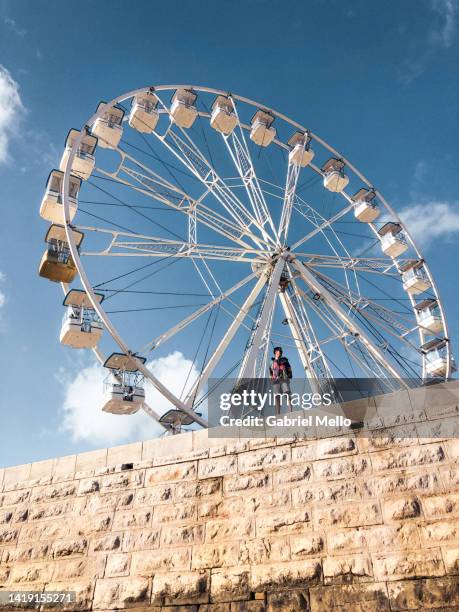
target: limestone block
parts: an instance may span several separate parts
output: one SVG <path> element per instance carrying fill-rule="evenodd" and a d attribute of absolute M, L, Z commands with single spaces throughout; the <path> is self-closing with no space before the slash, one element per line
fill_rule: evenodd
<path fill-rule="evenodd" d="M 297 465 L 277 470 L 272 474 L 275 487 L 286 485 L 293 483 L 303 483 L 309 481 L 311 477 L 311 465 Z"/>
<path fill-rule="evenodd" d="M 277 592 L 269 593 L 267 597 L 267 612 L 310 612 L 309 599 L 307 591 L 289 591 Z"/>
<path fill-rule="evenodd" d="M 92 609 L 91 608 L 94 590 L 94 583 L 90 580 L 77 581 L 73 580 L 68 582 L 52 582 L 47 584 L 44 590 L 48 591 L 65 592 L 75 592 L 75 602 L 61 603 L 57 609 L 70 612 L 75 612 Z M 45 607 L 44 610 L 53 609 Z"/>
<path fill-rule="evenodd" d="M 91 540 L 90 553 L 106 552 L 113 551 L 120 549 L 122 540 L 122 534 L 109 533 L 111 534 L 93 537 Z"/>
<path fill-rule="evenodd" d="M 217 569 L 211 572 L 211 589 L 210 594 L 212 602 L 218 602 L 242 600 L 247 599 L 250 595 L 250 588 L 249 584 L 250 578 L 250 571 L 248 567 L 239 566 L 231 568 Z"/>
<path fill-rule="evenodd" d="M 371 458 L 373 469 L 375 471 L 382 471 L 400 468 L 408 468 L 414 466 L 420 466 L 445 462 L 446 456 L 444 445 L 441 443 L 436 443 L 417 446 L 412 446 L 393 449 L 372 453 Z"/>
<path fill-rule="evenodd" d="M 373 575 L 370 556 L 363 554 L 351 555 L 327 557 L 323 559 L 323 574 L 325 584 L 353 582 L 358 581 L 368 581 L 372 579 Z"/>
<path fill-rule="evenodd" d="M 223 482 L 224 494 L 239 494 L 247 491 L 251 493 L 253 489 L 272 489 L 272 475 L 264 472 L 256 473 L 255 474 L 232 476 L 225 478 Z"/>
<path fill-rule="evenodd" d="M 150 486 L 162 482 L 185 481 L 196 479 L 197 475 L 197 461 L 185 462 L 174 465 L 159 466 L 151 468 L 146 471 L 145 482 L 147 486 Z"/>
<path fill-rule="evenodd" d="M 290 541 L 291 556 L 293 560 L 309 556 L 319 556 L 324 551 L 324 538 L 320 533 L 312 532 L 307 534 L 291 536 Z"/>
<path fill-rule="evenodd" d="M 444 520 L 433 522 L 421 527 L 421 539 L 424 547 L 445 546 L 449 546 L 459 544 L 459 519 L 452 519 L 450 520 Z"/>
<path fill-rule="evenodd" d="M 112 466 L 120 464 L 134 463 L 140 462 L 142 458 L 142 441 L 130 444 L 122 445 L 107 449 L 107 453 L 106 466 Z"/>
<path fill-rule="evenodd" d="M 240 556 L 240 547 L 239 543 L 227 542 L 219 544 L 206 544 L 193 546 L 192 551 L 192 558 L 191 565 L 192 569 L 209 569 L 239 565 Z"/>
<path fill-rule="evenodd" d="M 80 472 L 89 470 L 94 469 L 97 467 L 106 466 L 107 454 L 107 449 L 102 449 L 98 450 L 90 451 L 78 454 L 76 458 L 75 471 Z"/>
<path fill-rule="evenodd" d="M 354 479 L 345 480 L 344 478 L 330 483 L 323 482 L 317 483 L 313 483 L 292 489 L 292 503 L 293 507 L 301 507 L 312 502 L 317 502 L 327 504 L 340 501 L 359 501 L 362 497 L 359 483 Z"/>
<path fill-rule="evenodd" d="M 124 534 L 124 538 L 122 547 L 123 551 L 127 551 L 146 550 L 158 548 L 160 541 L 160 528 L 155 528 L 153 529 L 128 531 Z"/>
<path fill-rule="evenodd" d="M 231 455 L 233 456 L 214 457 L 212 458 L 199 460 L 198 465 L 198 477 L 201 479 L 223 476 L 237 473 L 238 462 L 237 455 Z"/>
<path fill-rule="evenodd" d="M 309 523 L 311 515 L 309 510 L 297 510 L 289 512 L 274 513 L 264 516 L 256 517 L 256 531 L 257 537 L 295 533 L 299 533 L 309 528 Z"/>
<path fill-rule="evenodd" d="M 69 474 L 73 474 L 76 470 L 76 463 L 77 455 L 70 455 L 61 457 L 55 459 L 53 469 L 53 482 L 57 481 L 64 476 Z"/>
<path fill-rule="evenodd" d="M 22 465 L 4 468 L 3 477 L 3 482 L 4 490 L 8 490 L 8 488 L 17 483 L 21 483 L 29 480 L 30 476 L 31 468 L 31 463 Z"/>
<path fill-rule="evenodd" d="M 222 491 L 222 478 L 206 478 L 205 480 L 194 482 L 180 482 L 175 485 L 175 499 L 178 500 L 192 498 L 198 498 L 205 497 L 219 493 Z"/>
<path fill-rule="evenodd" d="M 138 489 L 135 493 L 135 506 L 152 506 L 169 502 L 172 500 L 175 485 L 166 484 Z"/>
<path fill-rule="evenodd" d="M 242 541 L 240 545 L 239 564 L 245 564 L 256 565 L 266 563 L 289 561 L 291 558 L 289 537 L 265 537 L 252 540 Z M 295 541 L 300 536 L 294 536 L 290 541 Z"/>
<path fill-rule="evenodd" d="M 320 560 L 314 559 L 306 559 L 299 561 L 293 561 L 271 565 L 251 566 L 251 591 L 272 591 L 284 589 L 305 588 L 318 583 L 321 576 L 321 565 Z"/>
<path fill-rule="evenodd" d="M 360 456 L 356 457 L 353 456 L 313 462 L 313 472 L 315 480 L 329 480 L 362 476 L 368 474 L 371 470 L 371 464 L 369 456 Z"/>
<path fill-rule="evenodd" d="M 188 525 L 181 527 L 163 527 L 162 532 L 162 546 L 178 546 L 192 544 L 199 544 L 204 541 L 205 529 L 205 525 L 201 524 L 195 525 Z"/>
<path fill-rule="evenodd" d="M 385 553 L 379 554 L 375 553 L 372 555 L 373 569 L 376 580 L 392 581 L 407 578 L 413 578 L 431 576 L 443 576 L 445 571 L 440 549 L 430 549 L 432 550 L 415 551 L 400 551 L 396 553 Z"/>
<path fill-rule="evenodd" d="M 129 528 L 144 528 L 150 526 L 152 521 L 153 511 L 148 509 L 141 509 L 137 510 L 134 509 L 120 512 L 116 512 L 113 523 L 113 529 L 118 530 L 126 530 Z"/>
<path fill-rule="evenodd" d="M 0 495 L 0 507 L 7 507 L 16 506 L 28 502 L 31 494 L 31 489 L 22 489 L 17 491 L 6 492 Z"/>
<path fill-rule="evenodd" d="M 395 471 L 392 473 L 365 478 L 362 482 L 362 492 L 364 497 L 383 499 L 395 494 L 402 494 L 406 492 L 416 492 L 424 494 L 429 494 L 441 491 L 442 485 L 438 474 L 435 469 L 426 469 L 422 468 L 415 471 L 411 470 Z"/>
<path fill-rule="evenodd" d="M 136 551 L 132 553 L 131 568 L 131 575 L 145 575 L 150 576 L 157 571 L 164 571 L 168 570 L 173 571 L 186 570 L 191 568 L 191 548 L 182 547 L 177 549 L 164 549 L 140 551 Z"/>
<path fill-rule="evenodd" d="M 153 522 L 157 523 L 180 522 L 192 520 L 196 520 L 197 514 L 197 503 L 192 501 L 187 501 L 187 502 L 170 505 L 163 505 L 155 507 L 154 510 Z"/>
<path fill-rule="evenodd" d="M 193 450 L 193 445 L 192 436 L 185 433 L 173 436 L 168 436 L 164 438 L 149 440 L 143 442 L 142 455 L 142 460 L 149 460 L 170 455 L 180 455 L 183 457 Z"/>
<path fill-rule="evenodd" d="M 31 563 L 17 563 L 12 567 L 10 577 L 10 584 L 14 585 L 34 583 L 41 583 L 50 581 L 54 571 L 54 566 L 51 562 L 45 561 L 38 561 Z"/>
<path fill-rule="evenodd" d="M 269 467 L 276 466 L 286 462 L 290 460 L 290 446 L 282 446 L 280 447 L 261 449 L 239 454 L 238 459 L 239 472 L 242 473 L 254 470 L 265 469 Z"/>
<path fill-rule="evenodd" d="M 390 606 L 386 584 L 382 582 L 377 583 L 363 583 L 340 585 L 314 587 L 309 590 L 310 598 L 311 612 L 322 612 L 326 610 L 338 610 L 344 612 L 348 610 L 363 612 L 364 610 L 370 612 L 390 612 Z"/>
<path fill-rule="evenodd" d="M 459 517 L 459 493 L 451 493 L 449 494 L 439 495 L 428 497 L 422 497 L 422 504 L 426 518 L 431 519 L 455 517 Z"/>
<path fill-rule="evenodd" d="M 416 518 L 420 517 L 422 513 L 420 500 L 415 496 L 406 496 L 401 498 L 388 500 L 382 504 L 383 512 L 386 519 L 386 522 L 397 521 Z"/>
<path fill-rule="evenodd" d="M 83 537 L 78 537 L 76 538 L 67 539 L 61 540 L 57 540 L 52 546 L 52 554 L 55 559 L 66 557 L 69 557 L 85 555 L 88 549 L 88 539 Z"/>
<path fill-rule="evenodd" d="M 411 522 L 407 522 L 396 525 L 383 525 L 370 527 L 364 530 L 364 537 L 370 551 L 379 552 L 382 550 L 394 551 L 404 549 L 417 549 L 421 548 L 419 529 L 418 525 Z"/>
<path fill-rule="evenodd" d="M 455 610 L 459 608 L 459 580 L 457 576 L 455 577 L 433 578 L 425 578 L 417 581 L 407 580 L 396 582 L 388 583 L 388 589 L 392 610 L 421 610 L 434 609 Z"/>
<path fill-rule="evenodd" d="M 459 547 L 447 547 L 442 549 L 442 553 L 445 566 L 446 574 L 451 574 L 455 575 L 459 574 Z"/>
<path fill-rule="evenodd" d="M 130 555 L 125 553 L 120 553 L 118 554 L 113 554 L 108 556 L 106 563 L 104 577 L 129 576 L 130 562 Z"/>
<path fill-rule="evenodd" d="M 244 517 L 237 518 L 239 519 L 221 520 L 211 520 L 206 525 L 206 541 L 208 542 L 219 541 L 238 538 L 252 537 L 254 534 L 255 523 L 253 519 L 248 519 Z"/>
<path fill-rule="evenodd" d="M 358 502 L 356 503 L 348 503 L 321 508 L 317 508 L 317 512 L 315 512 L 315 519 L 318 525 L 324 528 L 333 526 L 338 527 L 355 527 L 378 524 L 382 523 L 382 519 L 379 504 L 372 502 Z"/>
<path fill-rule="evenodd" d="M 169 572 L 164 574 L 160 573 L 156 573 L 153 578 L 152 599 L 152 603 L 157 604 L 174 605 L 200 603 L 206 603 L 209 599 L 209 592 L 210 572 L 205 570 L 199 571 L 177 573 Z"/>
<path fill-rule="evenodd" d="M 66 482 L 48 486 L 35 488 L 32 493 L 31 501 L 35 504 L 42 502 L 53 501 L 51 500 L 66 498 L 75 496 L 77 491 L 77 482 L 72 482 L 68 483 Z"/>
<path fill-rule="evenodd" d="M 94 593 L 93 610 L 134 608 L 148 602 L 150 598 L 151 587 L 150 580 L 146 578 L 136 577 L 129 577 L 108 578 L 97 580 Z"/>

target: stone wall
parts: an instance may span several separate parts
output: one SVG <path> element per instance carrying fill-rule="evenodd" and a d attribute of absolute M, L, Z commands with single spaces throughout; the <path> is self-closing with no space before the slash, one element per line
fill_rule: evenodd
<path fill-rule="evenodd" d="M 370 431 L 362 429 L 323 439 L 316 431 L 286 439 L 211 439 L 205 430 L 0 470 L 0 590 L 76 590 L 78 604 L 67 605 L 66 610 L 111 610 L 116 609 L 214 612 L 328 610 L 459 610 L 459 441 L 453 436 L 459 432 L 459 406 L 454 400 L 439 401 L 376 403 Z"/>

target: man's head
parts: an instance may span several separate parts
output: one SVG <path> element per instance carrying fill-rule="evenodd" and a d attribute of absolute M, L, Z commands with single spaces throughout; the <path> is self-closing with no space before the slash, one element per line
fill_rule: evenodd
<path fill-rule="evenodd" d="M 277 359 L 281 357 L 283 352 L 281 347 L 275 347 L 273 351 L 274 355 L 275 358 Z"/>

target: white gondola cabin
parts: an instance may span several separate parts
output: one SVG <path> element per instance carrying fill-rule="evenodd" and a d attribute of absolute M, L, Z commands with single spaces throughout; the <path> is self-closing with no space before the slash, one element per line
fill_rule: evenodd
<path fill-rule="evenodd" d="M 45 192 L 41 204 L 39 213 L 42 218 L 52 223 L 64 223 L 63 198 L 62 199 L 64 173 L 59 170 L 52 170 L 47 181 Z M 77 211 L 77 199 L 82 179 L 74 175 L 70 175 L 69 180 L 69 209 L 70 221 L 72 221 Z"/>
<path fill-rule="evenodd" d="M 95 165 L 95 159 L 94 155 L 98 141 L 96 137 L 88 133 L 85 133 L 73 159 L 72 168 L 72 173 L 82 178 L 82 180 L 87 180 L 93 172 Z M 71 129 L 67 137 L 64 152 L 61 159 L 59 169 L 64 172 L 74 143 L 81 133 L 75 129 Z"/>
<path fill-rule="evenodd" d="M 223 134 L 228 135 L 232 133 L 236 126 L 238 121 L 237 117 L 234 111 L 232 100 L 224 96 L 221 95 L 217 97 L 212 106 L 212 111 L 210 120 L 210 124 L 212 128 Z"/>
<path fill-rule="evenodd" d="M 102 148 L 115 149 L 118 145 L 121 139 L 123 131 L 122 123 L 124 115 L 125 114 L 123 109 L 117 106 L 109 106 L 104 102 L 100 102 L 97 108 L 97 112 L 101 115 L 97 117 L 90 131 L 98 138 L 98 143 Z"/>
<path fill-rule="evenodd" d="M 417 322 L 422 327 L 425 332 L 436 335 L 443 331 L 443 324 L 439 309 L 437 300 L 433 298 L 429 298 L 415 305 Z"/>
<path fill-rule="evenodd" d="M 323 184 L 326 189 L 333 192 L 341 192 L 345 189 L 349 182 L 349 177 L 343 171 L 345 164 L 342 160 L 335 158 L 331 158 L 322 166 L 323 178 Z"/>
<path fill-rule="evenodd" d="M 96 347 L 102 335 L 103 331 L 102 323 L 98 317 L 85 291 L 82 290 L 72 289 L 66 296 L 63 303 L 66 309 L 62 324 L 60 335 L 60 342 L 65 345 L 78 349 L 92 349 Z M 103 300 L 104 296 L 99 293 L 95 293 L 96 297 L 99 303 Z"/>
<path fill-rule="evenodd" d="M 422 345 L 421 350 L 425 354 L 426 362 L 426 371 L 429 376 L 436 377 L 447 377 L 457 369 L 453 358 L 450 356 L 450 373 L 448 373 L 448 347 L 447 349 L 448 340 L 436 338 Z"/>
<path fill-rule="evenodd" d="M 71 256 L 66 234 L 64 226 L 54 224 L 50 226 L 45 238 L 47 247 L 42 257 L 39 268 L 39 275 L 52 281 L 57 282 L 69 283 L 73 281 L 77 273 L 77 270 Z M 71 230 L 77 249 L 81 244 L 84 234 L 76 230 Z"/>
<path fill-rule="evenodd" d="M 288 144 L 291 149 L 289 155 L 289 164 L 301 167 L 307 167 L 313 159 L 315 154 L 310 145 L 311 137 L 308 132 L 305 133 L 301 132 L 297 132 L 289 139 Z"/>
<path fill-rule="evenodd" d="M 404 253 L 408 248 L 408 244 L 400 223 L 396 222 L 388 222 L 378 230 L 378 234 L 380 235 L 382 251 L 391 258 L 394 258 Z"/>
<path fill-rule="evenodd" d="M 174 121 L 182 128 L 191 128 L 198 114 L 195 104 L 197 96 L 193 91 L 186 89 L 178 89 L 174 94 L 171 102 L 170 113 Z"/>
<path fill-rule="evenodd" d="M 159 114 L 156 108 L 159 101 L 153 92 L 145 92 L 135 96 L 132 101 L 128 122 L 131 127 L 142 133 L 152 133 L 155 129 L 158 122 Z"/>
<path fill-rule="evenodd" d="M 270 145 L 276 136 L 276 130 L 272 125 L 274 121 L 274 117 L 270 113 L 260 110 L 258 110 L 253 117 L 251 121 L 250 139 L 258 145 L 261 146 L 266 147 Z"/>
<path fill-rule="evenodd" d="M 422 260 L 412 260 L 400 267 L 402 274 L 403 289 L 412 295 L 417 295 L 427 290 L 431 287 L 431 283 L 425 271 Z"/>
<path fill-rule="evenodd" d="M 138 371 L 138 362 L 145 363 L 146 359 L 142 357 L 135 357 L 120 353 L 114 353 L 104 362 L 104 367 L 110 370 L 110 375 L 104 380 L 104 392 L 102 410 L 113 414 L 124 415 L 134 414 L 141 408 L 145 400 L 145 392 L 143 386 L 144 376 Z"/>
<path fill-rule="evenodd" d="M 354 215 L 357 220 L 366 223 L 370 223 L 376 220 L 380 214 L 380 208 L 374 201 L 376 194 L 374 190 L 370 189 L 362 188 L 352 197 L 354 204 Z"/>

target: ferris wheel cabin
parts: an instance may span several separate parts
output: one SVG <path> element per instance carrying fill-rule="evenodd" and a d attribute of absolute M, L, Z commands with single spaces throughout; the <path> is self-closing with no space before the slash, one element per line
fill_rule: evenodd
<path fill-rule="evenodd" d="M 435 335 L 443 331 L 443 323 L 438 306 L 438 301 L 433 298 L 429 298 L 415 305 L 417 322 L 426 332 Z"/>
<path fill-rule="evenodd" d="M 250 139 L 258 145 L 261 146 L 266 147 L 270 145 L 276 136 L 276 130 L 272 125 L 274 121 L 274 118 L 272 114 L 261 110 L 258 110 L 252 118 L 251 123 Z"/>
<path fill-rule="evenodd" d="M 159 114 L 156 109 L 158 102 L 156 95 L 152 92 L 145 92 L 135 96 L 132 101 L 131 108 L 128 120 L 129 126 L 141 133 L 152 133 L 155 129 L 159 119 Z"/>
<path fill-rule="evenodd" d="M 103 331 L 102 323 L 98 317 L 86 292 L 82 290 L 72 289 L 66 296 L 63 303 L 66 309 L 62 324 L 60 335 L 60 342 L 64 345 L 79 349 L 92 349 L 96 347 L 102 335 Z M 104 297 L 102 294 L 96 293 L 96 298 L 100 304 Z"/>
<path fill-rule="evenodd" d="M 366 223 L 370 223 L 376 220 L 380 214 L 380 208 L 374 201 L 376 194 L 374 190 L 362 188 L 352 197 L 354 204 L 354 215 L 357 220 Z"/>
<path fill-rule="evenodd" d="M 95 159 L 94 155 L 97 145 L 97 138 L 89 133 L 85 133 L 79 146 L 75 154 L 72 165 L 72 172 L 83 180 L 87 180 L 93 172 L 95 165 Z M 60 163 L 59 167 L 62 172 L 65 172 L 68 160 L 74 143 L 81 133 L 75 129 L 71 129 L 68 134 L 66 141 L 65 148 Z"/>
<path fill-rule="evenodd" d="M 310 147 L 311 137 L 308 132 L 297 132 L 289 139 L 288 144 L 291 149 L 289 156 L 289 164 L 301 167 L 305 167 L 309 165 L 313 159 L 315 155 L 314 151 Z"/>
<path fill-rule="evenodd" d="M 39 275 L 52 281 L 57 282 L 69 283 L 73 281 L 77 273 L 76 267 L 71 256 L 66 234 L 64 226 L 53 224 L 49 228 L 45 238 L 47 247 L 42 257 L 39 268 Z M 84 237 L 83 233 L 75 230 L 71 230 L 75 244 L 79 247 Z"/>
<path fill-rule="evenodd" d="M 144 376 L 138 371 L 138 362 L 145 363 L 146 359 L 142 357 L 133 356 L 120 353 L 114 353 L 104 362 L 104 367 L 111 371 L 104 383 L 104 392 L 102 410 L 109 413 L 120 415 L 128 415 L 136 413 L 142 406 L 145 400 L 145 392 L 143 386 Z"/>
<path fill-rule="evenodd" d="M 191 128 L 198 114 L 195 104 L 197 96 L 193 91 L 186 89 L 178 89 L 174 94 L 171 102 L 170 113 L 174 121 L 182 128 Z"/>
<path fill-rule="evenodd" d="M 59 170 L 52 170 L 47 181 L 45 192 L 41 204 L 39 213 L 42 218 L 52 223 L 64 223 L 63 198 L 62 199 L 64 173 Z M 76 213 L 78 205 L 77 200 L 78 193 L 81 185 L 82 179 L 74 175 L 70 175 L 69 182 L 69 209 L 70 221 L 72 221 Z"/>
<path fill-rule="evenodd" d="M 391 258 L 394 258 L 404 253 L 408 248 L 408 244 L 400 223 L 396 222 L 388 222 L 378 230 L 378 234 L 380 235 L 382 251 Z"/>
<path fill-rule="evenodd" d="M 412 295 L 417 295 L 427 290 L 431 287 L 431 283 L 427 276 L 422 260 L 412 260 L 401 266 L 400 270 L 402 274 L 403 289 Z"/>
<path fill-rule="evenodd" d="M 448 340 L 435 338 L 420 347 L 426 358 L 426 371 L 429 376 L 436 377 L 445 377 L 449 375 L 448 370 L 448 353 L 447 346 Z M 452 373 L 457 369 L 453 358 L 450 356 L 450 368 Z"/>
<path fill-rule="evenodd" d="M 117 147 L 121 139 L 123 131 L 122 123 L 124 115 L 124 110 L 117 106 L 109 106 L 104 102 L 100 102 L 96 112 L 101 114 L 96 119 L 91 129 L 92 134 L 98 138 L 99 145 L 103 148 L 114 149 Z"/>
<path fill-rule="evenodd" d="M 225 96 L 221 95 L 217 97 L 212 106 L 212 111 L 210 120 L 210 124 L 212 128 L 225 135 L 230 135 L 237 125 L 238 120 L 234 110 L 233 104 L 231 100 Z"/>
<path fill-rule="evenodd" d="M 343 171 L 345 164 L 341 159 L 331 158 L 323 165 L 321 169 L 323 173 L 323 186 L 330 191 L 339 193 L 345 189 L 349 182 L 349 177 Z"/>

